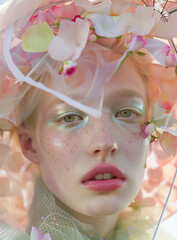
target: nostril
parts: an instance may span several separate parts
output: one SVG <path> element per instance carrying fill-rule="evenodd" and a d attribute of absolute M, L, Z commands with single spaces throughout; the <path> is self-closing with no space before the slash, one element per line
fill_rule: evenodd
<path fill-rule="evenodd" d="M 115 147 L 114 149 L 112 149 L 111 153 L 115 153 L 116 151 Z"/>
<path fill-rule="evenodd" d="M 96 154 L 102 151 L 100 150 L 95 150 L 94 154 L 95 153 Z"/>

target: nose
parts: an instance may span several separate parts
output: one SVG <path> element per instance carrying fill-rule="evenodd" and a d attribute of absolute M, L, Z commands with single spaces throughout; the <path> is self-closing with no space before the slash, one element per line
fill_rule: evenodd
<path fill-rule="evenodd" d="M 93 154 L 96 155 L 104 155 L 102 156 L 110 155 L 116 152 L 118 148 L 117 143 L 115 142 L 111 142 L 113 143 L 102 143 L 96 144 L 95 148 L 93 150 Z"/>
<path fill-rule="evenodd" d="M 118 140 L 115 132 L 113 128 L 112 130 L 112 127 L 103 125 L 104 124 L 101 124 L 94 126 L 95 131 L 91 134 L 89 142 L 89 148 L 88 148 L 90 153 L 95 156 L 99 156 L 103 158 L 107 156 L 112 155 L 116 153 L 118 149 L 118 144 L 117 140 Z"/>
<path fill-rule="evenodd" d="M 118 134 L 117 127 L 113 122 L 109 111 L 106 110 L 102 112 L 102 114 L 101 118 L 92 118 L 89 123 L 88 128 L 88 142 L 87 140 L 88 145 L 86 146 L 88 151 L 91 155 L 99 158 L 100 159 L 105 160 L 114 155 L 115 155 L 118 150 L 119 146 L 118 140 L 119 140 Z"/>

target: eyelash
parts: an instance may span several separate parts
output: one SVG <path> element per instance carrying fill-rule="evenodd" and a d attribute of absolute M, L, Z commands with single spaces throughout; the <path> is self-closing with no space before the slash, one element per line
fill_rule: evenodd
<path fill-rule="evenodd" d="M 133 121 L 142 116 L 142 113 L 140 111 L 133 109 L 121 109 L 123 110 L 119 110 L 115 115 L 116 119 L 117 117 L 124 120 L 126 120 Z M 129 115 L 127 116 L 121 116 L 123 115 L 120 115 L 124 113 L 129 113 Z"/>
<path fill-rule="evenodd" d="M 84 118 L 78 114 L 74 113 L 69 113 L 63 116 L 61 116 L 55 120 L 57 121 L 55 122 L 62 124 L 71 125 L 75 124 L 84 120 Z M 72 120 L 70 121 L 66 121 L 67 116 L 68 117 L 72 117 L 74 118 L 73 122 Z"/>
<path fill-rule="evenodd" d="M 80 123 L 84 120 L 84 117 L 76 113 L 67 113 L 69 114 L 62 115 L 57 118 L 56 119 L 55 121 L 60 124 L 64 124 L 71 127 L 76 125 Z M 140 111 L 132 109 L 123 109 L 121 110 L 120 110 L 114 115 L 116 119 L 124 120 L 129 121 L 133 121 L 142 116 L 142 113 Z M 67 119 L 68 117 L 72 118 L 71 121 L 66 121 L 66 117 Z M 129 114 L 128 116 L 124 116 L 121 114 L 125 113 L 124 114 L 128 113 Z"/>

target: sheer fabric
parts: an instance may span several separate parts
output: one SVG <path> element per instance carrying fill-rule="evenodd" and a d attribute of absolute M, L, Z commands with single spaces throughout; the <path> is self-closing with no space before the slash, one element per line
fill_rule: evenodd
<path fill-rule="evenodd" d="M 102 238 L 92 226 L 88 224 L 82 223 L 70 214 L 69 211 L 63 203 L 59 202 L 59 205 L 56 205 L 55 198 L 45 185 L 41 179 L 37 179 L 35 189 L 33 201 L 29 213 L 29 223 L 27 229 L 27 233 L 23 232 L 19 225 L 8 215 L 4 213 L 1 213 L 0 236 L 0 240 L 30 240 L 30 234 L 32 226 L 36 227 L 38 229 L 44 233 L 50 233 L 51 239 L 54 240 L 98 240 L 102 239 L 107 240 L 151 240 L 154 232 L 155 225 L 152 220 L 150 213 L 152 212 L 152 209 L 146 208 L 129 208 L 124 211 L 120 216 L 115 230 L 105 238 Z M 162 240 L 167 240 L 174 239 L 164 232 L 160 232 L 157 239 Z"/>

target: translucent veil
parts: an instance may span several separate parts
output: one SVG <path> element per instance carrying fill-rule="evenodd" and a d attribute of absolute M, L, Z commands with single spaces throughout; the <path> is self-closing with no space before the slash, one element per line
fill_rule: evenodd
<path fill-rule="evenodd" d="M 79 68 L 74 76 L 66 79 L 58 73 L 62 66 L 62 62 L 53 60 L 47 53 L 40 53 L 32 54 L 23 52 L 19 40 L 25 28 L 29 26 L 29 17 L 39 11 L 38 8 L 44 8 L 49 1 L 35 0 L 37 1 L 21 0 L 14 1 L 12 0 L 6 1 L 12 6 L 9 8 L 4 7 L 0 14 L 0 16 L 4 16 L 4 13 L 10 17 L 1 18 L 0 27 L 1 31 L 0 36 L 0 75 L 1 79 L 0 84 L 0 129 L 8 130 L 13 128 L 16 125 L 20 125 L 33 111 L 36 107 L 40 99 L 41 89 L 46 90 L 62 100 L 75 107 L 88 113 L 98 117 L 101 113 L 102 101 L 104 92 L 103 83 L 109 81 L 116 69 L 117 63 L 117 58 L 114 59 L 107 48 L 94 43 L 88 44 L 81 56 L 77 61 Z M 144 208 L 141 214 L 138 210 L 135 217 L 128 215 L 132 221 L 128 225 L 123 223 L 128 217 L 122 217 L 122 225 L 118 231 L 105 239 L 128 239 L 129 233 L 127 226 L 132 227 L 132 233 L 134 228 L 132 222 L 139 217 L 148 216 L 149 207 L 154 209 L 154 213 L 150 216 L 157 222 L 160 214 L 165 202 L 166 197 L 172 182 L 172 174 L 176 169 L 176 157 L 169 157 L 160 150 L 158 143 L 154 142 L 152 146 L 151 153 L 149 157 L 149 166 L 140 192 L 136 199 L 132 202 L 131 207 L 135 209 L 138 207 Z M 9 191 L 2 194 L 8 201 L 12 213 L 15 217 L 18 216 L 18 221 L 21 223 L 31 202 L 29 199 L 32 192 L 32 182 L 31 173 L 36 173 L 37 171 L 35 167 L 27 162 L 21 155 L 17 146 L 12 143 L 12 151 L 8 148 L 10 139 L 4 137 L 0 145 L 0 150 L 4 158 L 0 163 L 3 173 L 3 178 L 2 185 L 8 186 Z M 38 200 L 34 199 L 32 207 L 39 211 L 37 215 L 40 219 L 37 218 L 35 226 L 45 233 L 50 232 L 53 238 L 65 240 L 72 239 L 95 239 L 100 239 L 100 237 L 91 226 L 81 223 L 64 210 L 61 203 L 61 208 L 55 205 L 55 199 L 39 179 L 36 185 L 36 190 L 38 193 Z M 12 226 L 14 232 L 10 233 L 11 229 L 4 225 L 4 234 L 11 234 L 9 239 L 30 239 L 28 234 L 8 215 L 2 212 L 1 219 Z M 56 9 L 64 18 L 67 15 L 71 18 L 83 10 L 76 8 L 72 14 L 65 8 L 63 4 L 72 2 L 68 1 L 50 1 L 51 4 L 59 3 Z M 173 214 L 177 209 L 177 183 L 175 183 L 175 187 L 172 193 L 170 202 L 165 213 L 167 217 Z M 138 239 L 138 231 L 141 240 L 142 240 L 142 234 L 143 224 L 147 226 L 147 232 L 151 238 L 153 234 L 154 228 L 150 228 L 150 223 L 143 219 L 142 226 L 139 221 L 139 228 L 132 239 Z M 7 65 L 7 60 L 15 62 L 14 71 L 18 77 L 13 76 Z M 6 54 L 10 58 L 5 59 L 2 55 L 3 51 L 7 50 L 9 45 L 11 49 L 11 57 L 7 51 Z M 15 26 L 5 33 L 3 29 L 8 27 L 15 22 Z M 15 80 L 20 78 L 26 76 L 26 83 Z M 49 78 L 53 80 L 49 90 L 44 87 L 48 88 Z M 171 3 L 167 1 L 166 8 L 171 9 Z M 18 209 L 18 213 L 13 213 L 14 206 Z M 40 209 L 40 205 L 44 205 L 44 209 Z M 17 190 L 18 194 L 16 194 L 13 188 Z M 9 210 L 5 206 L 3 210 Z M 61 225 L 59 229 L 56 224 Z M 145 1 L 150 4 L 152 1 Z M 22 184 L 25 178 L 25 185 Z M 15 164 L 11 162 L 15 159 Z M 17 186 L 19 182 L 20 190 Z M 23 227 L 27 224 L 23 222 Z M 87 237 L 83 234 L 87 232 Z M 5 43 L 2 42 L 5 37 Z M 87 67 L 88 71 L 84 71 Z M 14 8 L 17 9 L 14 13 Z M 53 214 L 56 212 L 60 214 Z"/>

